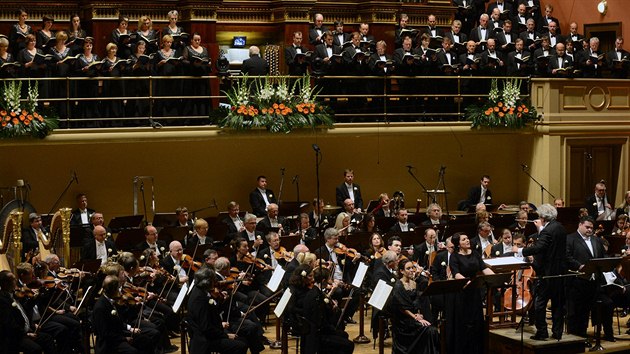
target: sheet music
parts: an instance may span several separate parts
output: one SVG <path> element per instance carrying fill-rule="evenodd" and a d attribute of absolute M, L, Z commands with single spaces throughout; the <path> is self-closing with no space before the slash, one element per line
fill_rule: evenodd
<path fill-rule="evenodd" d="M 352 286 L 359 288 L 360 288 L 365 277 L 368 267 L 365 263 L 361 262 L 360 262 L 352 282 Z"/>
<path fill-rule="evenodd" d="M 372 306 L 380 310 L 382 310 L 391 294 L 393 289 L 394 288 L 381 279 L 377 284 L 368 302 Z"/>
<path fill-rule="evenodd" d="M 614 272 L 603 272 L 604 277 L 606 281 L 606 285 L 616 284 L 614 282 L 617 278 Z"/>
<path fill-rule="evenodd" d="M 278 318 L 281 317 L 292 295 L 291 291 L 287 288 L 278 302 L 274 310 L 274 313 Z"/>
<path fill-rule="evenodd" d="M 274 271 L 269 281 L 266 285 L 271 291 L 272 292 L 276 292 L 286 272 L 285 271 L 281 266 L 278 266 Z"/>
<path fill-rule="evenodd" d="M 523 258 L 520 258 L 512 256 L 510 257 L 501 257 L 486 259 L 484 259 L 484 263 L 489 266 L 492 267 L 501 266 L 514 265 L 524 264 L 528 263 L 524 261 Z"/>
<path fill-rule="evenodd" d="M 187 292 L 186 291 L 186 295 L 190 294 L 190 292 L 193 288 L 195 284 L 195 280 L 193 278 L 193 281 L 192 281 L 190 286 Z"/>
<path fill-rule="evenodd" d="M 185 297 L 187 293 L 189 288 L 187 283 L 184 283 L 184 284 L 180 290 L 180 291 L 172 308 L 175 313 L 177 313 L 182 304 Z"/>

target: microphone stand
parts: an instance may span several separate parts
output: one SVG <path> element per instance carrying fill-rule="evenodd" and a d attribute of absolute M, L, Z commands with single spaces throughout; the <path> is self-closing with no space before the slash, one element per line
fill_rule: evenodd
<path fill-rule="evenodd" d="M 148 220 L 146 207 L 146 203 L 144 189 L 144 182 L 142 181 L 140 181 L 140 189 L 142 197 L 143 205 L 144 218 L 144 222 L 145 226 L 148 225 Z"/>
<path fill-rule="evenodd" d="M 278 196 L 277 201 L 278 199 L 278 204 L 281 204 L 281 198 L 283 189 L 283 185 L 285 172 L 285 168 L 281 168 L 281 178 L 279 190 Z"/>
<path fill-rule="evenodd" d="M 429 195 L 429 193 L 427 189 L 414 174 L 412 171 L 413 167 L 409 166 L 408 167 L 408 172 L 412 177 L 420 186 L 424 192 L 428 195 Z M 436 201 L 436 197 L 434 192 L 432 195 L 432 202 L 435 203 Z"/>
<path fill-rule="evenodd" d="M 555 196 L 540 183 L 528 172 L 528 167 L 524 164 L 522 167 L 523 174 L 524 173 L 535 183 L 540 187 L 541 195 L 541 204 L 544 203 L 544 192 L 546 192 L 555 200 Z"/>
<path fill-rule="evenodd" d="M 218 208 L 215 197 L 212 199 L 212 203 L 205 207 L 191 211 L 191 214 L 193 218 L 193 221 L 196 217 L 196 213 L 202 211 L 212 208 L 218 209 Z"/>
<path fill-rule="evenodd" d="M 49 214 L 51 214 L 56 208 L 58 204 L 63 197 L 67 192 L 72 184 L 72 183 L 76 181 L 76 176 L 74 175 L 72 175 L 70 180 L 65 188 L 55 202 L 48 213 Z"/>
<path fill-rule="evenodd" d="M 299 175 L 295 175 L 292 182 L 296 184 L 296 190 L 297 196 L 298 208 L 301 204 L 300 199 Z M 302 235 L 302 230 L 300 213 L 298 210 L 298 231 L 300 235 L 300 238 L 303 240 L 304 235 Z M 318 204 L 317 208 L 318 206 L 319 208 L 319 202 Z"/>
<path fill-rule="evenodd" d="M 436 194 L 438 189 L 439 190 L 440 185 L 442 185 L 444 193 L 444 201 L 445 205 L 444 205 L 447 217 L 447 220 L 450 220 L 450 214 L 448 204 L 448 193 L 445 184 L 445 171 L 446 167 L 443 165 L 440 169 L 439 174 L 439 178 L 438 183 L 436 189 Z"/>

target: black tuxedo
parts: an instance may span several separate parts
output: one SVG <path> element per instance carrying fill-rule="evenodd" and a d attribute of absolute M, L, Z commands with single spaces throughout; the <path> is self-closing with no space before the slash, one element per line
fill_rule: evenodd
<path fill-rule="evenodd" d="M 400 224 L 397 220 L 394 225 L 391 227 L 389 231 L 392 232 L 402 232 Z M 416 226 L 414 223 L 408 222 L 408 228 L 407 226 L 408 232 L 411 232 L 411 230 L 416 228 Z"/>
<path fill-rule="evenodd" d="M 451 31 L 445 32 L 443 37 L 446 38 L 450 38 L 453 44 L 458 43 L 462 45 L 461 47 L 454 45 L 452 49 L 456 52 L 458 56 L 465 52 L 466 50 L 465 46 L 467 41 L 468 41 L 468 36 L 462 31 L 464 30 L 460 30 L 459 36 L 459 40 L 456 41 L 454 37 L 454 33 Z M 457 49 L 460 48 L 462 49 Z"/>
<path fill-rule="evenodd" d="M 437 61 L 443 75 L 457 75 L 458 70 L 452 68 L 444 65 L 456 65 L 459 64 L 458 58 L 456 54 L 453 50 L 448 51 L 450 52 L 440 51 L 437 55 Z M 447 85 L 443 85 L 441 86 L 452 87 L 449 83 L 443 83 Z M 449 63 L 448 58 L 450 58 L 450 64 Z"/>
<path fill-rule="evenodd" d="M 345 33 L 339 34 L 335 32 L 334 34 L 333 32 L 333 45 L 339 46 L 341 48 L 345 42 L 349 41 L 351 36 L 349 33 Z M 340 36 L 342 36 L 343 37 L 341 41 L 340 40 Z"/>
<path fill-rule="evenodd" d="M 531 32 L 524 31 L 520 33 L 519 32 L 518 38 L 522 39 L 524 42 L 524 49 L 526 49 L 532 52 L 536 49 L 541 46 L 540 41 L 538 44 L 534 43 L 533 43 L 529 45 L 527 43 L 528 40 L 535 40 L 536 38 L 540 38 L 540 33 L 539 33 L 535 31 L 530 34 L 533 34 L 533 39 L 529 37 L 530 33 Z"/>
<path fill-rule="evenodd" d="M 81 253 L 81 260 L 93 260 L 97 259 L 96 244 L 96 240 L 92 239 L 87 239 L 84 243 Z M 109 258 L 112 255 L 118 253 L 114 242 L 107 239 L 104 242 L 107 249 L 107 254 Z M 111 253 L 110 251 L 111 248 Z"/>
<path fill-rule="evenodd" d="M 169 254 L 169 249 L 167 246 L 165 241 L 161 240 L 156 240 L 156 245 L 160 252 L 160 258 L 163 258 L 164 256 Z M 135 249 L 139 251 L 143 251 L 149 248 L 151 246 L 145 241 L 143 241 L 135 246 Z"/>
<path fill-rule="evenodd" d="M 485 41 L 486 43 L 488 39 L 493 38 L 495 38 L 494 37 L 492 28 L 488 25 L 486 29 L 486 33 L 484 37 L 482 34 L 481 29 L 482 28 L 478 27 L 473 28 L 469 36 L 469 40 L 471 40 L 477 43 Z M 486 50 L 486 46 L 485 43 L 482 43 L 476 47 L 476 53 L 480 53 Z"/>
<path fill-rule="evenodd" d="M 535 243 L 528 247 L 524 248 L 522 252 L 523 256 L 534 256 L 533 267 L 539 277 L 565 274 L 567 270 L 566 244 L 567 244 L 566 230 L 559 222 L 552 220 L 546 224 L 544 228 L 539 234 Z M 539 279 L 536 290 L 537 293 L 535 301 L 536 325 L 537 330 L 536 335 L 544 338 L 549 336 L 546 319 L 546 308 L 548 300 L 552 300 L 552 333 L 557 339 L 561 338 L 563 330 L 564 294 L 564 282 L 562 278 L 553 278 L 551 279 Z"/>
<path fill-rule="evenodd" d="M 437 253 L 432 264 L 430 268 L 430 272 L 433 280 L 447 280 L 447 266 L 449 265 L 448 252 L 449 251 L 443 250 Z M 442 265 L 443 262 L 446 265 Z"/>
<path fill-rule="evenodd" d="M 195 248 L 200 241 L 200 240 L 197 234 L 195 234 L 190 238 L 188 239 L 186 247 L 188 249 L 195 249 Z M 205 239 L 203 245 L 212 245 L 214 241 L 212 236 L 208 234 L 207 234 Z"/>
<path fill-rule="evenodd" d="M 593 57 L 590 55 L 598 56 L 602 54 L 600 51 L 593 53 L 592 54 L 591 49 L 587 49 L 581 51 L 576 54 L 578 63 L 584 77 L 592 78 L 597 77 L 601 77 L 601 69 L 603 62 L 599 62 Z M 590 65 L 586 62 L 590 60 Z"/>
<path fill-rule="evenodd" d="M 343 68 L 344 66 L 342 57 L 339 56 L 328 56 L 327 45 L 325 44 L 320 44 L 315 47 L 315 58 L 321 58 L 322 62 L 321 71 L 321 74 L 326 75 L 339 75 L 343 73 Z M 340 46 L 333 44 L 331 49 L 333 55 L 337 54 L 341 56 L 342 50 Z M 326 62 L 322 61 L 326 58 L 331 58 Z"/>
<path fill-rule="evenodd" d="M 373 268 L 371 279 L 370 278 L 372 288 L 375 288 L 379 281 L 382 280 L 389 285 L 394 286 L 395 280 L 393 283 L 391 279 L 396 280 L 397 278 L 396 270 L 393 272 L 383 263 L 382 258 L 374 261 L 374 270 Z"/>
<path fill-rule="evenodd" d="M 487 8 L 487 12 L 488 16 L 490 16 L 495 8 L 499 8 L 497 1 L 493 1 L 495 2 L 490 3 Z M 503 11 L 509 11 L 509 14 L 512 15 L 513 11 L 513 9 L 512 4 L 506 1 L 504 1 L 503 4 Z"/>
<path fill-rule="evenodd" d="M 431 28 L 427 26 L 422 29 L 421 33 L 425 33 L 429 35 L 429 37 L 444 37 L 444 33 L 443 30 L 437 27 L 433 28 Z M 433 30 L 435 31 L 435 35 L 430 31 Z"/>
<path fill-rule="evenodd" d="M 265 235 L 270 232 L 272 228 L 271 221 L 269 217 L 270 216 L 266 216 L 258 222 L 256 226 L 256 231 L 262 232 Z M 291 228 L 290 229 L 289 223 L 287 219 L 281 216 L 278 216 L 277 219 L 278 225 L 282 225 L 282 228 L 284 233 L 288 233 L 289 232 Z"/>
<path fill-rule="evenodd" d="M 263 217 L 267 215 L 266 206 L 265 201 L 261 193 L 257 187 L 250 193 L 249 197 L 249 201 L 252 208 L 252 212 L 258 217 Z M 267 200 L 271 203 L 277 203 L 276 196 L 271 189 L 266 189 Z"/>
<path fill-rule="evenodd" d="M 479 203 L 481 196 L 481 186 L 477 185 L 476 187 L 472 187 L 469 191 L 467 200 L 465 202 L 465 209 L 469 207 L 474 207 Z M 492 194 L 490 190 L 486 188 L 484 204 L 493 204 Z"/>
<path fill-rule="evenodd" d="M 261 58 L 260 55 L 254 55 L 249 58 L 243 61 L 241 68 L 241 72 L 246 75 L 257 76 L 263 76 L 269 74 L 269 66 L 265 59 Z"/>
<path fill-rule="evenodd" d="M 431 220 L 432 219 L 428 219 L 423 221 L 422 220 L 421 226 L 432 226 L 434 225 Z M 442 219 L 440 219 L 438 224 L 436 225 L 446 225 L 446 221 Z"/>
<path fill-rule="evenodd" d="M 492 76 L 501 76 L 505 71 L 506 66 L 505 63 L 505 58 L 502 52 L 496 50 L 492 56 L 489 51 L 484 51 L 481 55 L 481 69 L 485 75 Z M 498 61 L 494 61 L 491 57 L 497 57 Z M 503 61 L 503 65 L 499 64 Z"/>
<path fill-rule="evenodd" d="M 92 315 L 92 320 L 96 337 L 95 349 L 95 353 L 99 354 L 120 353 L 125 353 L 134 352 L 134 348 L 126 341 L 126 337 L 131 337 L 131 333 L 127 329 L 126 325 L 118 313 L 118 309 L 107 299 L 102 295 L 95 303 Z M 112 313 L 116 310 L 116 314 Z"/>
<path fill-rule="evenodd" d="M 33 251 L 39 247 L 39 243 L 37 235 L 33 229 L 29 226 L 30 227 L 22 229 L 21 241 L 22 243 L 22 255 L 24 255 L 30 251 Z M 42 232 L 46 232 L 43 230 L 42 228 Z"/>
<path fill-rule="evenodd" d="M 427 269 L 429 265 L 430 255 L 427 254 L 428 249 L 428 245 L 426 241 L 421 243 L 414 246 L 414 254 L 413 259 L 421 266 L 426 269 Z M 433 246 L 433 252 L 438 252 L 437 242 Z"/>
<path fill-rule="evenodd" d="M 591 194 L 585 201 L 585 207 L 588 211 L 588 215 L 592 217 L 593 219 L 597 219 L 599 215 L 598 210 L 598 202 L 595 195 Z M 610 201 L 608 198 L 606 194 L 604 198 L 604 203 L 608 202 L 610 205 Z"/>
<path fill-rule="evenodd" d="M 88 222 L 87 224 L 83 224 L 81 218 L 81 214 L 80 210 L 77 208 L 72 211 L 71 220 L 71 225 L 76 226 L 86 225 L 90 224 L 90 221 L 91 215 L 95 213 L 95 210 L 88 208 L 87 207 Z"/>
<path fill-rule="evenodd" d="M 612 336 L 612 301 L 601 289 L 600 285 L 604 284 L 601 273 L 596 275 L 595 279 L 585 279 L 581 277 L 572 278 L 567 280 L 568 307 L 568 314 L 567 321 L 569 333 L 585 337 L 588 325 L 589 313 L 593 310 L 596 299 L 602 300 L 604 304 L 603 319 L 603 325 L 606 336 Z M 591 259 L 605 257 L 605 251 L 602 240 L 594 235 L 590 237 L 591 246 L 593 250 L 593 255 L 582 236 L 577 232 L 567 235 L 566 251 L 568 268 L 572 270 L 577 271 Z"/>
<path fill-rule="evenodd" d="M 500 242 L 492 246 L 491 251 L 491 258 L 500 257 L 505 257 L 512 256 L 515 254 L 512 252 L 504 252 L 504 243 Z"/>
<path fill-rule="evenodd" d="M 337 205 L 343 207 L 345 200 L 350 198 L 345 182 L 340 185 L 336 187 L 336 201 Z M 354 183 L 353 185 L 354 201 L 354 205 L 355 209 L 363 209 L 363 200 L 361 196 L 361 189 L 358 184 Z"/>
<path fill-rule="evenodd" d="M 542 33 L 543 32 L 547 32 L 547 30 L 549 22 L 555 22 L 557 26 L 557 33 L 561 35 L 561 26 L 559 20 L 553 16 L 549 18 L 549 21 L 544 15 L 541 19 L 537 20 L 536 21 L 537 31 Z"/>
<path fill-rule="evenodd" d="M 397 25 L 395 28 L 395 33 L 394 48 L 397 49 L 402 47 L 403 39 L 407 36 L 411 36 L 412 39 L 415 38 L 416 32 L 411 33 L 407 32 L 408 33 L 404 36 L 402 36 L 402 31 L 405 30 L 413 31 L 413 28 L 409 26 L 405 27 L 404 29 Z"/>
<path fill-rule="evenodd" d="M 295 45 L 290 45 L 285 48 L 285 62 L 289 69 L 287 74 L 294 76 L 301 76 L 307 73 L 308 62 L 305 61 L 300 63 L 297 58 L 297 51 Z M 302 47 L 296 47 L 301 49 L 301 53 L 306 53 L 307 51 Z"/>
<path fill-rule="evenodd" d="M 227 216 L 220 221 L 227 226 L 227 235 L 233 235 L 239 232 L 236 225 L 235 224 L 232 220 L 231 217 Z M 244 223 L 243 221 L 243 225 L 244 227 Z"/>
<path fill-rule="evenodd" d="M 628 77 L 628 73 L 630 66 L 628 61 L 622 62 L 617 62 L 619 59 L 617 55 L 617 50 L 613 49 L 606 54 L 606 58 L 607 66 L 611 71 L 612 77 L 620 79 L 624 79 Z M 621 59 L 630 60 L 630 54 L 628 51 L 621 49 Z"/>
<path fill-rule="evenodd" d="M 470 246 L 472 250 L 478 253 L 484 258 L 486 257 L 485 253 L 485 249 L 482 249 L 481 240 L 479 235 L 476 235 L 476 236 L 470 239 Z M 489 239 L 490 244 L 494 244 L 494 239 L 492 235 L 491 236 L 490 234 Z"/>
<path fill-rule="evenodd" d="M 309 33 L 309 43 L 314 46 L 319 44 L 322 43 L 322 37 L 325 32 L 329 30 L 326 26 L 322 25 L 319 29 L 321 33 L 322 34 L 319 34 L 316 27 L 314 26 L 310 28 Z M 318 41 L 317 37 L 321 37 Z"/>
<path fill-rule="evenodd" d="M 528 76 L 531 70 L 531 66 L 532 60 L 530 52 L 524 50 L 520 53 L 522 58 L 530 56 L 529 60 L 525 63 L 517 63 L 516 58 L 517 53 L 518 52 L 514 51 L 508 54 L 507 65 L 507 76 Z"/>
<path fill-rule="evenodd" d="M 552 56 L 551 56 L 548 68 L 548 72 L 551 76 L 558 77 L 565 77 L 569 74 L 566 72 L 556 72 L 556 74 L 552 74 L 554 69 L 558 69 L 560 68 L 559 64 L 558 55 L 554 55 Z M 569 56 L 565 54 L 562 61 L 562 68 L 566 68 L 573 67 L 573 59 Z"/>
<path fill-rule="evenodd" d="M 533 60 L 535 60 L 535 68 L 536 75 L 540 76 L 544 76 L 547 75 L 548 71 L 548 62 L 538 60 L 538 58 L 544 56 L 544 49 L 545 48 L 541 47 L 534 51 L 534 56 Z M 549 48 L 548 51 L 548 55 L 549 59 L 555 54 L 555 50 L 553 48 Z"/>
<path fill-rule="evenodd" d="M 266 240 L 265 235 L 262 231 L 256 230 L 254 232 L 257 239 L 260 235 L 261 240 L 262 238 L 263 244 L 261 245 L 261 249 L 268 246 Z M 243 230 L 242 232 L 238 233 L 238 237 L 242 238 L 248 241 L 251 250 L 253 243 L 253 241 L 249 239 L 247 232 L 247 230 Z"/>

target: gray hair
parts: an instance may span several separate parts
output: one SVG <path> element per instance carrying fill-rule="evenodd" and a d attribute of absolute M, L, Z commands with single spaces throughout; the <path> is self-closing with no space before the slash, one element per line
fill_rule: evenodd
<path fill-rule="evenodd" d="M 324 235 L 325 239 L 327 240 L 337 235 L 338 233 L 337 229 L 333 228 L 329 228 L 325 230 Z"/>
<path fill-rule="evenodd" d="M 555 207 L 550 204 L 546 203 L 539 206 L 537 209 L 538 214 L 540 218 L 548 222 L 556 219 L 557 215 L 558 215 L 557 210 Z"/>
<path fill-rule="evenodd" d="M 251 46 L 249 49 L 249 55 L 251 56 L 255 55 L 259 55 L 260 53 L 260 49 L 256 46 Z"/>
<path fill-rule="evenodd" d="M 388 250 L 387 252 L 386 250 L 382 256 L 382 260 L 383 264 L 387 264 L 396 260 L 397 260 L 398 256 L 395 251 Z"/>
<path fill-rule="evenodd" d="M 228 258 L 224 257 L 220 257 L 215 261 L 214 266 L 216 271 L 219 272 L 229 267 L 230 266 L 230 262 Z"/>
<path fill-rule="evenodd" d="M 168 12 L 168 16 L 171 17 L 171 16 L 174 17 L 178 17 L 178 11 L 176 10 L 172 10 Z"/>
<path fill-rule="evenodd" d="M 246 214 L 243 219 L 244 221 L 244 223 L 246 223 L 252 220 L 254 220 L 255 221 L 257 217 L 256 216 L 256 215 L 250 213 L 246 213 Z"/>

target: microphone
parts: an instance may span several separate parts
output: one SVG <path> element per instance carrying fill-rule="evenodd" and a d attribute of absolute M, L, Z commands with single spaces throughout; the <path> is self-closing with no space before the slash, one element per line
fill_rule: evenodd
<path fill-rule="evenodd" d="M 300 175 L 295 175 L 292 180 L 292 184 L 296 184 L 294 183 L 298 180 L 299 176 Z"/>
<path fill-rule="evenodd" d="M 280 168 L 282 174 L 284 175 L 285 170 L 284 166 L 283 168 Z"/>
<path fill-rule="evenodd" d="M 76 171 L 73 171 L 73 178 L 76 183 L 79 184 L 78 177 Z"/>
<path fill-rule="evenodd" d="M 522 165 L 521 163 L 521 166 L 523 170 L 527 170 L 529 167 L 528 165 L 523 163 Z"/>
<path fill-rule="evenodd" d="M 312 144 L 312 147 L 314 151 L 319 152 L 320 152 L 320 149 L 318 145 L 316 144 Z"/>
<path fill-rule="evenodd" d="M 411 165 L 407 165 L 405 166 L 409 169 L 412 169 L 415 168 Z"/>

